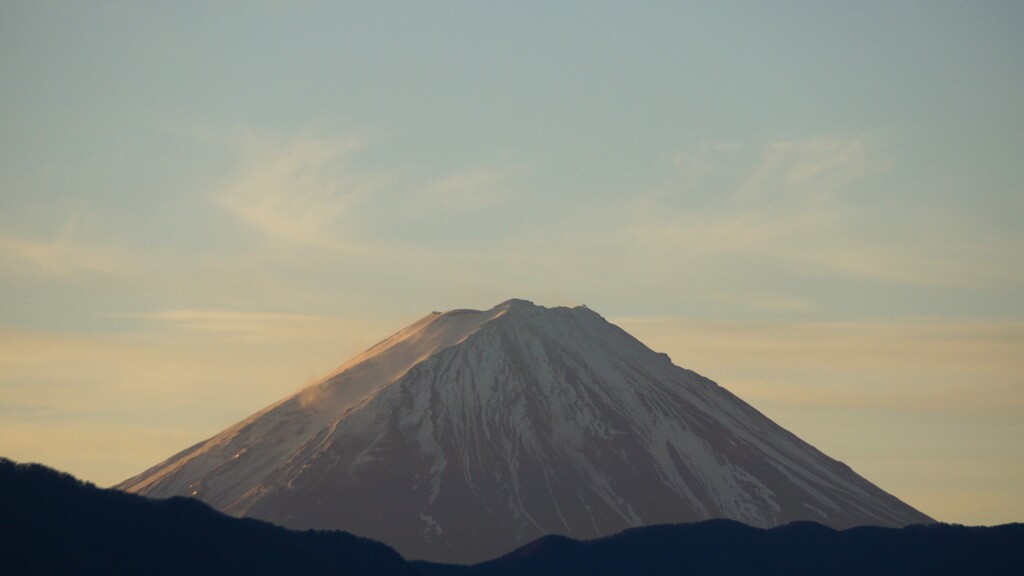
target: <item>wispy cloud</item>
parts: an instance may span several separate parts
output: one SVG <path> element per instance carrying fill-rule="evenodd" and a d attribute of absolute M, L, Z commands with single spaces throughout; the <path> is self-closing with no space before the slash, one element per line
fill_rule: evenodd
<path fill-rule="evenodd" d="M 806 201 L 811 198 L 836 192 L 872 173 L 886 168 L 889 164 L 885 160 L 871 155 L 867 142 L 861 137 L 847 138 L 815 139 L 801 142 L 781 141 L 769 145 L 764 152 L 760 164 L 743 186 L 741 197 L 748 198 L 755 196 L 782 195 L 796 201 Z"/>
<path fill-rule="evenodd" d="M 283 147 L 257 154 L 240 175 L 215 200 L 229 212 L 273 238 L 297 244 L 334 249 L 349 249 L 353 244 L 344 226 L 354 206 L 379 185 L 375 178 L 351 169 L 346 162 L 348 155 L 360 147 L 358 140 L 343 141 L 305 138 L 297 138 Z"/>
<path fill-rule="evenodd" d="M 432 179 L 418 177 L 408 169 L 388 173 L 356 161 L 353 156 L 363 150 L 359 139 L 339 140 L 300 137 L 275 146 L 265 146 L 214 199 L 231 214 L 262 233 L 267 239 L 297 246 L 321 248 L 353 254 L 385 254 L 397 249 L 419 249 L 417 245 L 403 246 L 402 234 L 392 234 L 391 226 L 422 228 L 424 223 L 467 218 L 502 205 L 509 195 L 509 182 L 516 171 L 503 167 L 463 168 Z"/>
<path fill-rule="evenodd" d="M 319 335 L 325 337 L 346 324 L 343 320 L 332 317 L 302 314 L 225 310 L 197 310 L 176 309 L 118 315 L 122 317 L 138 319 L 160 327 L 202 335 L 214 336 L 222 340 L 226 338 L 240 341 L 259 342 L 280 342 L 285 339 L 299 337 L 309 339 Z"/>
<path fill-rule="evenodd" d="M 1024 321 L 910 319 L 827 322 L 762 321 L 719 321 L 664 317 L 620 317 L 613 320 L 657 350 L 668 352 L 677 363 L 697 370 L 757 404 L 776 407 L 833 408 L 909 413 L 915 412 L 1009 419 L 1024 409 L 1024 390 L 1019 385 L 1020 374 L 1024 374 Z"/>
<path fill-rule="evenodd" d="M 915 239 L 913 221 L 902 222 L 907 231 L 882 230 L 862 199 L 878 192 L 870 189 L 872 177 L 886 172 L 892 162 L 872 149 L 863 137 L 774 142 L 763 149 L 753 161 L 732 146 L 718 148 L 704 144 L 693 152 L 677 155 L 672 161 L 686 173 L 675 189 L 657 191 L 648 197 L 642 213 L 633 215 L 633 224 L 625 227 L 626 240 L 657 250 L 692 256 L 751 256 L 798 265 L 821 274 L 837 274 L 899 284 L 963 286 L 1005 275 L 1005 271 L 991 270 L 984 258 L 977 258 L 986 248 L 961 245 L 938 249 L 943 238 L 930 238 L 927 247 Z M 742 174 L 730 183 L 720 183 L 714 195 L 680 206 L 672 200 L 694 186 L 694 175 L 731 172 Z"/>
<path fill-rule="evenodd" d="M 507 193 L 507 182 L 512 174 L 512 170 L 491 168 L 468 170 L 449 175 L 432 183 L 420 191 L 419 198 L 421 203 L 428 203 L 447 211 L 471 212 L 499 205 Z"/>
<path fill-rule="evenodd" d="M 322 377 L 350 357 L 368 348 L 394 326 L 389 323 L 313 315 L 221 310 L 159 310 L 120 317 L 124 324 L 116 331 L 80 333 L 54 330 L 30 330 L 0 327 L 0 454 L 35 460 L 46 457 L 51 465 L 72 461 L 87 452 L 110 465 L 111 475 L 91 479 L 111 483 L 138 471 L 138 467 L 199 440 Z M 153 440 L 155 448 L 139 449 L 136 434 Z"/>
<path fill-rule="evenodd" d="M 103 247 L 81 241 L 75 238 L 80 217 L 76 215 L 70 218 L 62 230 L 51 240 L 40 240 L 11 234 L 0 231 L 0 264 L 10 270 L 68 279 L 84 274 L 103 273 L 110 273 L 123 269 L 125 258 L 123 251 L 110 247 Z"/>
<path fill-rule="evenodd" d="M 737 144 L 719 143 L 712 143 L 703 140 L 691 149 L 683 151 L 678 151 L 671 155 L 672 163 L 678 171 L 696 179 L 703 176 L 720 172 L 722 167 L 722 160 L 735 154 L 739 148 Z"/>

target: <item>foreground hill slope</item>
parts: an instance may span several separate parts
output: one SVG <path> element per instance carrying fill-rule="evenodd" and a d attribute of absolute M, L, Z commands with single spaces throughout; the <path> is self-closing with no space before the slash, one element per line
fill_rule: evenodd
<path fill-rule="evenodd" d="M 18 464 L 0 457 L 0 574 L 24 576 L 39 575 L 68 576 L 113 575 L 221 575 L 230 574 L 261 575 L 412 576 L 416 571 L 388 546 L 341 532 L 295 532 L 260 521 L 228 517 L 193 499 L 153 500 L 113 490 L 103 490 L 43 466 Z"/>
<path fill-rule="evenodd" d="M 639 528 L 586 543 L 559 536 L 543 537 L 502 557 L 473 566 L 407 563 L 384 545 L 337 532 L 293 532 L 258 521 L 226 517 L 193 500 L 178 498 L 159 501 L 98 488 L 39 465 L 22 465 L 0 458 L 0 574 L 21 576 L 106 575 L 156 576 L 189 574 L 301 575 L 542 576 L 549 575 L 634 576 L 828 575 L 964 575 L 1015 576 L 1024 573 L 1024 524 L 984 528 L 942 525 L 912 526 L 900 529 L 863 527 L 838 531 L 813 523 L 800 523 L 764 530 L 725 520 Z"/>
<path fill-rule="evenodd" d="M 690 524 L 635 528 L 614 536 L 584 542 L 557 536 L 541 538 L 503 557 L 471 567 L 416 563 L 423 576 L 555 576 L 572 575 L 603 576 L 751 576 L 942 576 L 1016 576 L 1024 573 L 1024 523 L 985 528 L 932 524 L 899 528 L 861 527 L 839 531 L 814 523 L 797 523 L 765 530 L 726 520 L 713 520 Z"/>
<path fill-rule="evenodd" d="M 345 364 L 321 382 L 283 400 L 125 482 L 118 488 L 154 497 L 192 496 L 230 514 L 264 519 L 292 528 L 341 529 L 388 543 L 408 558 L 467 564 L 493 558 L 540 536 L 554 533 L 581 539 L 605 536 L 636 526 L 727 518 L 763 528 L 807 519 L 839 528 L 868 524 L 895 527 L 932 520 L 785 430 L 713 381 L 675 365 L 587 307 L 547 308 L 512 299 L 485 311 L 461 310 L 428 315 Z"/>

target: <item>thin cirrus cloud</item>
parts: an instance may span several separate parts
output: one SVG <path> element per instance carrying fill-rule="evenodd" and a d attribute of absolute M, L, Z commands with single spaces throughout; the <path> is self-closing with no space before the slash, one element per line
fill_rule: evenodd
<path fill-rule="evenodd" d="M 862 201 L 863 190 L 877 190 L 878 183 L 867 179 L 886 173 L 892 161 L 873 150 L 865 139 L 858 137 L 775 142 L 763 148 L 755 160 L 743 155 L 737 146 L 702 145 L 689 153 L 680 153 L 672 157 L 681 179 L 649 196 L 634 224 L 623 229 L 629 243 L 678 255 L 723 257 L 756 255 L 773 261 L 793 263 L 818 274 L 853 276 L 900 284 L 961 286 L 972 281 L 983 282 L 1000 272 L 986 268 L 985 260 L 977 258 L 987 246 L 950 245 L 948 250 L 935 249 L 946 240 L 931 236 L 929 227 L 953 217 L 940 211 L 929 215 L 931 221 L 903 222 L 904 230 L 881 230 L 871 203 L 885 205 L 877 200 Z M 727 173 L 743 175 L 729 181 L 709 183 L 715 176 Z M 715 193 L 694 198 L 693 190 L 711 186 Z M 928 237 L 927 247 L 913 236 Z"/>
<path fill-rule="evenodd" d="M 719 146 L 703 144 L 691 152 L 676 154 L 672 162 L 678 168 L 677 178 L 623 209 L 627 222 L 620 231 L 621 242 L 642 250 L 690 259 L 757 255 L 767 259 L 797 261 L 819 267 L 832 267 L 828 254 L 807 253 L 807 244 L 818 246 L 834 244 L 833 237 L 844 222 L 842 194 L 859 179 L 881 168 L 882 162 L 871 163 L 865 142 L 858 138 L 774 143 L 754 154 L 738 146 Z M 858 243 L 862 240 L 853 236 L 842 241 Z M 725 174 L 730 176 L 724 181 L 718 177 Z"/>
<path fill-rule="evenodd" d="M 714 176 L 731 175 L 735 183 L 732 190 L 721 190 L 731 202 L 756 201 L 762 204 L 776 203 L 780 200 L 834 193 L 843 186 L 867 175 L 888 168 L 891 162 L 872 152 L 869 142 L 862 136 L 815 138 L 801 141 L 783 140 L 773 142 L 755 150 L 748 144 L 701 142 L 689 149 L 675 152 L 671 157 L 671 161 L 685 186 L 694 186 Z"/>
<path fill-rule="evenodd" d="M 1009 420 L 1024 407 L 1024 393 L 1017 384 L 1017 377 L 1024 369 L 1024 322 L 1007 320 L 957 320 L 921 319 L 829 322 L 700 320 L 666 317 L 621 317 L 614 320 L 657 350 L 666 351 L 680 364 L 691 367 L 736 391 L 741 397 L 778 406 L 802 406 L 810 408 L 845 408 L 855 410 L 916 411 L 934 414 L 966 415 Z"/>
<path fill-rule="evenodd" d="M 75 278 L 85 274 L 107 274 L 122 270 L 125 266 L 125 255 L 122 250 L 112 247 L 106 247 L 88 243 L 75 237 L 80 217 L 76 215 L 70 218 L 62 230 L 51 240 L 39 240 L 0 231 L 0 265 L 9 272 L 31 275 L 38 275 L 66 280 Z"/>
<path fill-rule="evenodd" d="M 423 188 L 419 195 L 420 203 L 428 203 L 439 206 L 446 210 L 453 210 L 461 212 L 469 212 L 494 207 L 500 204 L 507 193 L 506 185 L 513 171 L 506 169 L 471 169 L 442 178 Z"/>
<path fill-rule="evenodd" d="M 254 155 L 239 175 L 214 198 L 216 203 L 238 219 L 262 233 L 266 238 L 297 246 L 313 247 L 342 252 L 385 252 L 397 243 L 389 237 L 388 226 L 416 225 L 430 219 L 447 220 L 469 217 L 500 206 L 509 194 L 508 182 L 515 171 L 505 168 L 464 168 L 439 177 L 417 178 L 404 169 L 389 173 L 360 164 L 353 157 L 364 148 L 360 139 L 320 139 L 299 137 Z"/>
<path fill-rule="evenodd" d="M 16 399 L 31 398 L 33 404 L 52 411 L 92 405 L 115 406 L 128 395 L 160 396 L 176 389 L 213 394 L 217 393 L 203 388 L 207 383 L 219 381 L 218 390 L 261 389 L 254 381 L 279 390 L 296 385 L 295 378 L 313 378 L 353 354 L 372 345 L 374 338 L 385 330 L 378 323 L 330 316 L 229 310 L 171 310 L 111 315 L 125 322 L 121 330 L 96 334 L 9 328 L 0 332 L 0 407 Z M 55 384 L 84 395 L 78 399 L 67 393 L 53 395 Z M 11 393 L 18 386 L 24 387 L 20 394 Z"/>
<path fill-rule="evenodd" d="M 226 338 L 249 342 L 280 343 L 288 339 L 299 337 L 310 339 L 318 337 L 325 338 L 350 325 L 338 318 L 306 314 L 225 310 L 170 309 L 166 310 L 119 315 L 123 317 L 139 320 L 147 324 L 153 329 L 186 332 L 199 336 L 205 335 L 215 337 L 219 340 Z"/>
<path fill-rule="evenodd" d="M 217 203 L 238 218 L 272 238 L 296 244 L 339 250 L 353 248 L 350 237 L 346 233 L 345 224 L 355 206 L 380 184 L 350 168 L 347 161 L 349 155 L 361 146 L 357 140 L 344 141 L 321 139 L 299 138 L 276 150 L 257 154 L 238 177 L 216 199 Z"/>
<path fill-rule="evenodd" d="M 388 328 L 376 322 L 331 316 L 231 310 L 174 309 L 115 315 L 123 324 L 120 330 L 96 334 L 9 328 L 0 330 L 0 409 L 23 420 L 73 413 L 92 418 L 91 412 L 102 409 L 107 416 L 126 417 L 138 406 L 160 406 L 162 415 L 187 414 L 197 410 L 222 423 L 248 410 L 252 411 L 323 375 L 348 357 L 368 347 Z M 218 409 L 234 415 L 215 417 Z"/>
<path fill-rule="evenodd" d="M 805 200 L 809 194 L 819 195 L 834 193 L 871 173 L 885 169 L 889 163 L 884 160 L 872 157 L 867 142 L 861 137 L 850 138 L 814 139 L 802 142 L 784 141 L 775 142 L 767 147 L 760 165 L 744 186 L 747 194 L 768 192 L 776 195 L 791 190 Z"/>

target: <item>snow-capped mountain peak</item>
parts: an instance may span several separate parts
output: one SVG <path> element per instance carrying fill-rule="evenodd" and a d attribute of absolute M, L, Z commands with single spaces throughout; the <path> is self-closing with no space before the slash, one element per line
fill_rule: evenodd
<path fill-rule="evenodd" d="M 233 514 L 257 517 L 299 528 L 338 528 L 382 540 L 412 558 L 466 562 L 494 557 L 538 536 L 553 533 L 585 538 L 609 534 L 632 526 L 725 517 L 764 527 L 796 520 L 813 520 L 839 527 L 861 524 L 898 525 L 931 520 L 789 433 L 712 381 L 676 366 L 585 306 L 545 308 L 523 300 L 508 300 L 486 311 L 462 310 L 429 314 L 349 361 L 324 379 L 123 483 L 120 488 L 153 496 L 192 495 Z"/>

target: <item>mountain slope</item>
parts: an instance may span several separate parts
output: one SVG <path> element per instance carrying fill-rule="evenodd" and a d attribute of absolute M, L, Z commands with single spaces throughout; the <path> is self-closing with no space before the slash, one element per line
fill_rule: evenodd
<path fill-rule="evenodd" d="M 686 522 L 721 517 L 765 527 L 808 519 L 839 528 L 864 524 L 895 526 L 932 521 L 791 434 L 710 380 L 678 367 L 587 308 L 545 308 L 514 299 L 486 311 L 461 310 L 427 316 L 342 366 L 325 380 L 270 407 L 121 484 L 120 488 L 152 496 L 192 495 L 228 513 L 269 520 L 289 527 L 344 529 L 392 544 L 406 557 L 451 562 L 473 562 L 493 557 L 547 533 L 590 539 L 640 525 Z"/>
<path fill-rule="evenodd" d="M 339 532 L 294 532 L 259 521 L 227 517 L 192 499 L 179 498 L 157 501 L 113 490 L 102 490 L 40 465 L 23 465 L 0 457 L 0 573 L 25 576 L 36 575 L 202 575 L 245 574 L 254 576 L 291 574 L 353 576 L 411 576 L 417 572 L 393 550 L 384 545 Z"/>
<path fill-rule="evenodd" d="M 18 464 L 0 457 L 0 574 L 88 576 L 92 574 L 147 576 L 179 574 L 315 575 L 496 576 L 587 574 L 591 576 L 727 575 L 753 574 L 789 576 L 825 574 L 920 575 L 1018 575 L 1024 567 L 1024 524 L 1013 524 L 988 528 L 940 525 L 893 528 L 861 527 L 838 532 L 815 523 L 800 523 L 764 530 L 725 520 L 638 528 L 600 539 L 582 542 L 559 536 L 545 536 L 499 558 L 471 566 L 405 562 L 385 545 L 336 532 L 293 532 L 255 520 L 229 518 L 191 499 L 152 500 L 111 490 L 101 490 L 43 466 Z"/>
<path fill-rule="evenodd" d="M 585 574 L 589 576 L 677 576 L 737 576 L 755 574 L 763 576 L 871 575 L 876 576 L 936 576 L 940 575 L 1017 576 L 1024 568 L 1024 523 L 992 527 L 971 527 L 935 524 L 900 528 L 860 527 L 837 531 L 815 523 L 796 523 L 770 529 L 753 528 L 733 521 L 715 520 L 691 524 L 654 526 L 632 529 L 612 536 L 584 542 L 552 536 L 539 539 L 505 556 L 469 567 L 414 562 L 422 576 L 561 576 L 567 574 Z"/>

